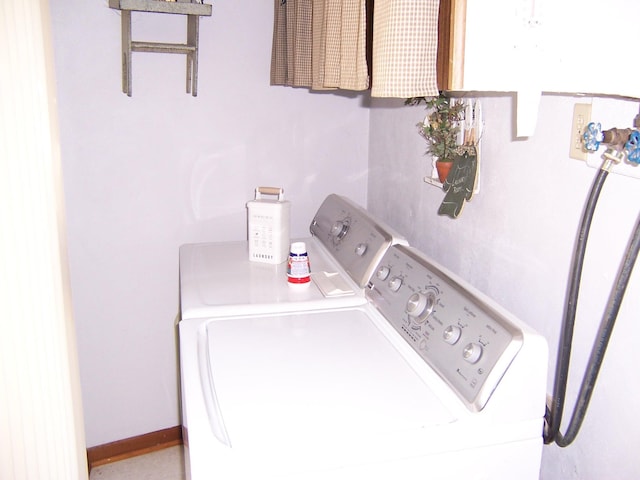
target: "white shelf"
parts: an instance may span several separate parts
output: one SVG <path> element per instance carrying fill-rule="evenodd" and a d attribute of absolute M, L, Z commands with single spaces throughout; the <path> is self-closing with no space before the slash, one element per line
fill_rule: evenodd
<path fill-rule="evenodd" d="M 439 180 L 440 179 L 429 177 L 431 176 L 425 176 L 424 178 L 424 182 L 428 184 L 432 185 L 441 189 L 443 185 Z"/>

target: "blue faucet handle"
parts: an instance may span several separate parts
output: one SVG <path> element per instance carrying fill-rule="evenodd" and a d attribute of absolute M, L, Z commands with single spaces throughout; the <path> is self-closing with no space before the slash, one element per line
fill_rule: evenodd
<path fill-rule="evenodd" d="M 594 152 L 597 151 L 600 145 L 604 138 L 602 131 L 601 123 L 590 122 L 587 126 L 584 134 L 583 135 L 584 145 L 586 150 Z"/>
<path fill-rule="evenodd" d="M 640 164 L 640 132 L 636 131 L 633 131 L 630 136 L 629 139 L 625 144 L 625 149 L 627 153 L 627 160 L 632 163 L 636 164 Z"/>

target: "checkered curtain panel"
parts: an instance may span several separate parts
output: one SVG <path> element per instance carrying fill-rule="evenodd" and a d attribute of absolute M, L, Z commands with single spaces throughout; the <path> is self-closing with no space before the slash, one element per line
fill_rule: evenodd
<path fill-rule="evenodd" d="M 436 66 L 437 54 L 439 0 L 377 0 L 375 3 L 373 29 L 374 27 L 373 44 L 372 96 L 402 98 L 438 95 Z"/>
<path fill-rule="evenodd" d="M 311 88 L 316 90 L 329 89 L 362 90 L 370 88 L 366 56 L 366 0 L 274 0 L 274 28 L 271 65 L 271 84 Z M 436 72 L 439 0 L 376 0 L 373 17 L 372 96 L 405 98 L 417 96 L 434 96 L 438 94 Z"/>
<path fill-rule="evenodd" d="M 366 0 L 274 0 L 274 29 L 271 65 L 271 84 L 304 87 L 320 90 L 327 89 L 366 90 L 369 86 L 366 58 Z"/>

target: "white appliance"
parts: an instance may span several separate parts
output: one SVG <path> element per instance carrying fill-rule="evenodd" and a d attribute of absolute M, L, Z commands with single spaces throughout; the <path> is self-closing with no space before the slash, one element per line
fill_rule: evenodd
<path fill-rule="evenodd" d="M 292 286 L 287 283 L 286 264 L 269 265 L 250 261 L 247 255 L 249 247 L 247 242 L 224 242 L 183 245 L 180 250 L 180 293 L 182 322 L 187 319 L 245 313 L 265 313 L 271 311 L 290 311 L 316 308 L 320 305 L 342 306 L 366 303 L 364 289 L 373 274 L 375 267 L 391 244 L 407 244 L 405 239 L 388 226 L 374 219 L 361 207 L 344 197 L 333 194 L 325 199 L 314 217 L 310 228 L 312 237 L 302 239 L 306 245 L 311 266 L 312 285 Z"/>
<path fill-rule="evenodd" d="M 248 266 L 245 243 L 184 246 L 180 251 L 182 318 L 179 324 L 184 435 L 188 478 L 192 480 L 217 479 L 389 479 L 436 478 L 537 479 L 540 463 L 546 382 L 546 344 L 544 339 L 469 286 L 393 236 L 345 199 L 330 195 L 310 225 L 314 237 L 308 240 L 314 283 L 306 290 L 288 288 L 285 273 L 274 267 L 256 272 L 255 264 Z"/>

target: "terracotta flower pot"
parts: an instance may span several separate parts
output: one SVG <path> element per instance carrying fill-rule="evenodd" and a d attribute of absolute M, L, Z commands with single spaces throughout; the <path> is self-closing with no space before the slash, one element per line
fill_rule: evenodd
<path fill-rule="evenodd" d="M 437 161 L 436 163 L 436 167 L 438 174 L 439 179 L 441 183 L 444 183 L 450 171 L 453 164 L 453 162 Z"/>

